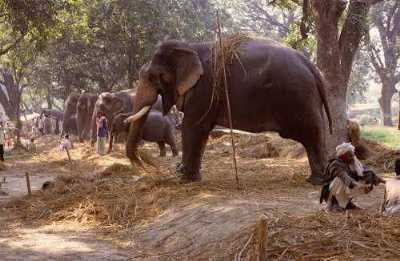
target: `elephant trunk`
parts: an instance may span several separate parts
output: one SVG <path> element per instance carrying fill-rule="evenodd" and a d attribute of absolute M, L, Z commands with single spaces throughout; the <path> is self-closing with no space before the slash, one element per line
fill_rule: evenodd
<path fill-rule="evenodd" d="M 77 112 L 77 127 L 79 142 L 83 142 L 83 137 L 84 127 L 83 123 L 84 124 L 83 120 L 84 118 L 82 114 L 82 112 Z"/>
<path fill-rule="evenodd" d="M 141 164 L 141 162 L 137 154 L 137 147 L 142 138 L 144 124 L 148 115 L 149 109 L 157 100 L 158 95 L 155 89 L 150 86 L 141 84 L 143 85 L 139 85 L 137 92 L 133 111 L 134 115 L 126 119 L 125 123 L 129 122 L 130 125 L 129 132 L 126 144 L 126 153 L 131 162 Z"/>

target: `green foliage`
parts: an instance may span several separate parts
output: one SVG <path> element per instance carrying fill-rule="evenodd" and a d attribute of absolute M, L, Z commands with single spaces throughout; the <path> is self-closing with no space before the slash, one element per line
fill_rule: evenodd
<path fill-rule="evenodd" d="M 351 75 L 349 81 L 349 86 L 347 90 L 347 100 L 348 104 L 361 103 L 366 101 L 365 93 L 367 92 L 368 88 L 368 83 L 370 79 L 370 72 L 371 68 L 370 64 L 367 50 L 361 49 L 356 56 L 354 65 L 353 66 Z"/>
<path fill-rule="evenodd" d="M 376 141 L 384 144 L 390 147 L 395 149 L 399 149 L 400 147 L 400 139 L 399 130 L 395 129 L 396 128 L 384 127 L 363 127 L 361 130 L 361 136 L 364 138 Z"/>
<path fill-rule="evenodd" d="M 316 39 L 314 35 L 310 33 L 307 38 L 303 39 L 302 40 L 300 32 L 300 28 L 297 24 L 293 24 L 292 26 L 291 24 L 290 30 L 286 37 L 283 40 L 287 45 L 306 54 L 310 59 L 315 60 L 315 56 L 317 48 L 317 43 Z"/>
<path fill-rule="evenodd" d="M 69 8 L 59 12 L 57 18 L 61 22 L 57 24 L 56 33 L 34 68 L 36 72 L 31 80 L 36 86 L 40 84 L 58 98 L 64 99 L 71 91 L 88 91 L 96 93 L 106 91 L 130 88 L 137 77 L 137 73 L 141 66 L 149 60 L 157 43 L 166 38 L 184 39 L 189 41 L 208 40 L 213 39 L 216 8 L 210 1 L 182 0 L 173 0 L 169 1 L 157 0 L 138 0 L 134 1 L 126 0 L 77 0 L 69 2 Z M 226 22 L 226 14 L 222 12 L 222 17 Z"/>

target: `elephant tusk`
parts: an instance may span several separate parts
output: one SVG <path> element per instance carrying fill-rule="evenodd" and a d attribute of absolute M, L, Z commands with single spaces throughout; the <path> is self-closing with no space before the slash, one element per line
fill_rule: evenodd
<path fill-rule="evenodd" d="M 144 107 L 140 110 L 140 111 L 124 120 L 124 123 L 128 123 L 133 122 L 139 119 L 143 116 L 150 110 L 151 106 L 146 106 Z"/>

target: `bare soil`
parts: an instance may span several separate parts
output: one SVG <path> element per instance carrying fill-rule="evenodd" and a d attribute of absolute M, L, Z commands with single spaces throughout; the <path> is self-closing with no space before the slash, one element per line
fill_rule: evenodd
<path fill-rule="evenodd" d="M 25 153 L 15 154 L 7 160 L 7 170 L 0 172 L 0 179 L 5 175 L 7 182 L 1 187 L 9 196 L 0 196 L 0 260 L 206 260 L 233 260 L 244 246 L 252 228 L 261 215 L 268 217 L 270 242 L 267 249 L 272 259 L 295 260 L 299 259 L 322 260 L 321 256 L 307 259 L 308 253 L 300 253 L 296 247 L 307 238 L 299 230 L 293 231 L 298 221 L 322 215 L 326 219 L 332 216 L 336 220 L 346 220 L 345 214 L 326 214 L 319 202 L 320 187 L 312 186 L 305 181 L 310 172 L 303 148 L 293 141 L 281 139 L 275 135 L 258 135 L 236 134 L 235 138 L 238 146 L 238 167 L 240 186 L 238 190 L 232 167 L 230 136 L 218 134 L 209 140 L 203 162 L 203 181 L 192 184 L 179 184 L 175 174 L 175 166 L 180 157 L 172 158 L 171 153 L 165 158 L 158 158 L 158 147 L 147 143 L 144 149 L 151 154 L 156 167 L 146 165 L 144 169 L 132 168 L 125 157 L 123 146 L 116 146 L 116 151 L 104 157 L 97 156 L 88 144 L 75 144 L 75 148 L 71 151 L 72 163 L 68 161 L 66 153 L 58 150 L 57 138 L 49 136 L 38 139 L 38 152 L 34 154 Z M 357 199 L 356 203 L 365 208 L 362 213 L 369 216 L 378 215 L 378 209 L 383 196 L 383 187 L 378 187 L 372 192 Z M 344 248 L 326 253 L 334 260 L 365 259 L 366 255 L 351 256 Z M 25 171 L 30 173 L 34 196 L 26 196 Z M 54 181 L 54 187 L 44 192 L 39 190 L 43 181 Z M 274 238 L 284 232 L 295 233 L 291 239 L 279 240 Z M 292 222 L 288 228 L 281 226 L 283 221 Z M 242 258 L 247 261 L 246 254 L 250 251 L 244 250 Z M 317 228 L 323 234 L 324 226 Z M 322 235 L 329 237 L 331 230 Z"/>

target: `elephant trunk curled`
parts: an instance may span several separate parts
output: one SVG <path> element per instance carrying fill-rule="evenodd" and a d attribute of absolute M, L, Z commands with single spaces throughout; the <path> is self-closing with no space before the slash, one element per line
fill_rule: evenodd
<path fill-rule="evenodd" d="M 149 109 L 157 100 L 157 92 L 153 87 L 146 84 L 140 84 L 137 91 L 136 98 L 134 105 L 133 116 L 126 119 L 126 122 L 129 122 L 130 124 L 128 136 L 126 144 L 126 153 L 128 158 L 133 162 L 140 164 L 140 160 L 137 154 L 137 147 L 142 138 L 144 124 L 148 115 Z"/>

